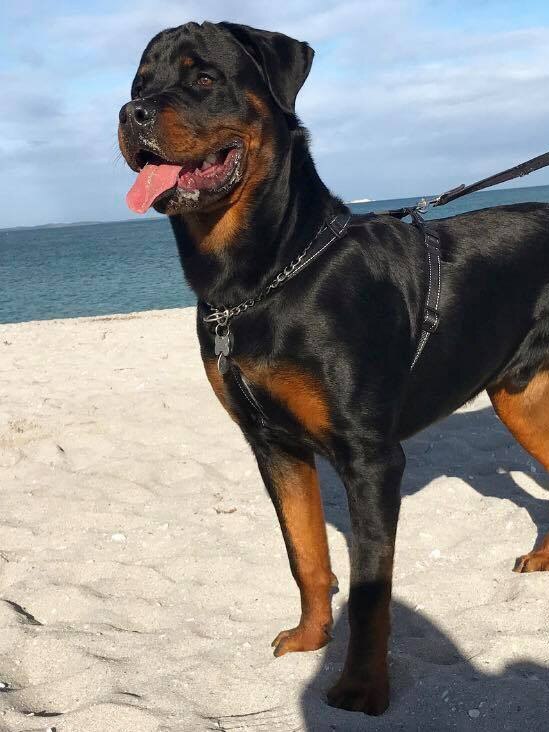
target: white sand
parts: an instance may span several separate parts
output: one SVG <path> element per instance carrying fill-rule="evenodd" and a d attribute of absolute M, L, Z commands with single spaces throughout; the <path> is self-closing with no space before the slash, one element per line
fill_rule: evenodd
<path fill-rule="evenodd" d="M 537 528 L 549 530 L 549 496 L 540 486 L 547 476 L 501 427 L 484 398 L 406 444 L 408 462 L 397 550 L 392 655 L 393 696 L 390 711 L 379 719 L 333 710 L 323 703 L 323 692 L 340 669 L 346 636 L 345 609 L 348 585 L 347 518 L 343 489 L 325 465 L 321 465 L 333 566 L 342 589 L 334 598 L 336 618 L 335 639 L 326 650 L 274 659 L 269 644 L 279 630 L 296 624 L 299 604 L 273 510 L 244 439 L 216 401 L 203 374 L 194 333 L 194 309 L 123 316 L 0 326 L 0 481 L 0 696 L 0 731 L 49 730 L 60 732 L 130 732 L 222 730 L 286 731 L 421 730 L 549 730 L 549 574 L 516 575 L 511 572 L 516 556 L 531 549 Z"/>

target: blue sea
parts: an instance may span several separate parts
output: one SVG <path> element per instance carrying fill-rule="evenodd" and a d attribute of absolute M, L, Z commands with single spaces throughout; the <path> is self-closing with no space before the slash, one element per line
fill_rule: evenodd
<path fill-rule="evenodd" d="M 112 314 L 195 305 L 195 297 L 184 281 L 171 229 L 167 219 L 137 220 L 133 221 L 19 229 L 0 229 L 0 323 Z M 549 202 L 549 185 L 478 192 L 428 213 L 428 218 L 438 218 L 480 208 L 529 201 Z M 377 201 L 350 206 L 357 213 L 386 210 L 415 204 L 420 197 L 414 198 Z"/>

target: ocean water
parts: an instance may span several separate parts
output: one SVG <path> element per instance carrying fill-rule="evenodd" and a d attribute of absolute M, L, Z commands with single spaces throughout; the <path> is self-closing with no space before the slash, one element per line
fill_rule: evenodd
<path fill-rule="evenodd" d="M 0 229 L 0 323 L 121 313 L 195 305 L 195 297 L 184 281 L 171 228 L 167 219 L 136 221 L 21 229 Z M 479 192 L 430 212 L 427 218 L 438 218 L 480 208 L 529 201 L 549 202 L 549 185 Z M 351 206 L 355 213 L 379 211 L 415 204 L 418 198 L 377 201 Z"/>

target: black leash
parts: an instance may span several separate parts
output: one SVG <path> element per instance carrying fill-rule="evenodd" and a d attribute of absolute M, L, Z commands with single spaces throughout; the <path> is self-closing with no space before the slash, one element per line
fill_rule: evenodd
<path fill-rule="evenodd" d="M 532 159 L 507 170 L 476 182 L 467 186 L 463 184 L 437 197 L 430 205 L 439 206 L 444 205 L 458 198 L 469 194 L 519 177 L 523 177 L 533 172 L 549 165 L 549 153 L 545 153 Z"/>
<path fill-rule="evenodd" d="M 413 208 L 402 208 L 379 212 L 380 215 L 391 215 L 399 219 L 411 214 L 411 209 L 423 215 L 431 207 L 443 206 L 457 199 L 467 195 L 532 173 L 549 165 L 549 152 L 524 162 L 511 168 L 468 185 L 462 184 L 430 200 L 423 199 Z"/>

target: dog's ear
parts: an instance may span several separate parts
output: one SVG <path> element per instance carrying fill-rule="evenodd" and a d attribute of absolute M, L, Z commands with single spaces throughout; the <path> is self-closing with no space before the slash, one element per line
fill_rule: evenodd
<path fill-rule="evenodd" d="M 295 100 L 309 73 L 313 61 L 314 51 L 307 43 L 298 41 L 283 34 L 256 29 L 245 25 L 224 22 L 219 25 L 229 31 L 233 37 L 250 57 L 258 68 L 278 106 L 285 112 L 291 114 L 295 113 Z"/>

